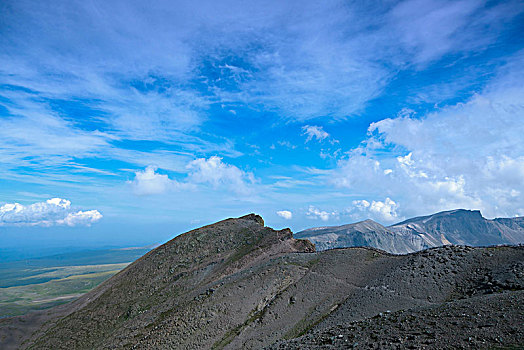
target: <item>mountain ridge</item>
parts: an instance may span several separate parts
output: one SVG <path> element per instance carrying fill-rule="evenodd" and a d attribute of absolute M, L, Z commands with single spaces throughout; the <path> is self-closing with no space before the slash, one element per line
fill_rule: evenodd
<path fill-rule="evenodd" d="M 463 214 L 468 217 L 475 217 L 482 218 L 480 210 L 457 209 L 442 211 L 433 214 L 418 216 L 411 218 L 405 220 L 391 225 L 389 226 L 396 226 L 405 224 L 416 221 L 423 221 L 426 219 L 431 219 L 446 216 L 459 214 Z"/>
<path fill-rule="evenodd" d="M 403 254 L 433 247 L 453 244 L 458 245 L 483 246 L 524 243 L 524 217 L 485 219 L 478 210 L 455 209 L 424 216 L 414 217 L 386 227 L 369 219 L 352 224 L 308 229 L 294 234 L 298 238 L 306 238 L 314 242 L 319 250 L 359 246 L 370 246 L 396 254 Z"/>
<path fill-rule="evenodd" d="M 292 348 L 316 348 L 332 342 L 340 328 L 341 341 L 352 339 L 350 329 L 360 322 L 371 322 L 385 314 L 405 312 L 408 321 L 421 312 L 421 320 L 432 322 L 431 316 L 440 311 L 439 307 L 449 306 L 449 320 L 442 323 L 441 330 L 450 336 L 443 341 L 462 347 L 480 347 L 484 344 L 512 346 L 519 343 L 524 334 L 517 326 L 524 315 L 522 308 L 507 309 L 502 316 L 496 306 L 521 297 L 524 290 L 524 246 L 480 248 L 449 246 L 430 249 L 406 255 L 395 255 L 370 247 L 347 248 L 317 251 L 311 242 L 294 238 L 290 229 L 276 230 L 264 226 L 262 218 L 253 214 L 236 219 L 227 219 L 180 235 L 151 251 L 93 290 L 71 303 L 56 308 L 19 317 L 0 320 L 0 338 L 5 349 L 258 349 L 266 347 L 283 349 Z M 428 339 L 409 333 L 389 336 L 391 343 L 380 343 L 381 348 L 399 348 L 390 344 L 400 340 L 403 345 L 419 346 Z M 482 309 L 485 314 L 470 321 L 460 317 L 461 307 L 453 304 L 465 299 L 475 307 L 491 304 Z M 373 346 L 375 331 L 384 332 L 380 322 L 369 328 L 360 328 L 362 344 Z M 462 332 L 453 332 L 454 320 L 468 321 Z M 493 321 L 497 317 L 489 333 L 474 325 Z"/>

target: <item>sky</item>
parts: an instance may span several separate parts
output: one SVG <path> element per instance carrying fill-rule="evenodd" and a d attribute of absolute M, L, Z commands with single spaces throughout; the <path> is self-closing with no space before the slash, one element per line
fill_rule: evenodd
<path fill-rule="evenodd" d="M 268 226 L 298 230 L 316 226 L 339 225 L 370 218 L 387 226 L 410 217 L 459 208 L 480 210 L 486 218 L 524 216 L 524 1 L 431 0 L 381 1 L 49 1 L 3 0 L 0 4 L 0 244 L 4 249 L 43 250 L 48 248 L 144 245 L 164 241 L 177 234 L 218 220 L 254 212 L 263 216 Z"/>

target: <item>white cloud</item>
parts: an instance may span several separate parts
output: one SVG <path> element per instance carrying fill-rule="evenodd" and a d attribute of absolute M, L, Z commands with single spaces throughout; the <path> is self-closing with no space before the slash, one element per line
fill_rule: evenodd
<path fill-rule="evenodd" d="M 156 173 L 157 168 L 153 166 L 149 166 L 143 171 L 139 171 L 135 172 L 135 179 L 129 182 L 133 189 L 133 192 L 138 195 L 147 195 L 160 194 L 164 193 L 169 190 L 176 188 L 178 184 L 176 181 L 169 179 L 168 175 L 160 174 Z"/>
<path fill-rule="evenodd" d="M 188 182 L 195 184 L 208 184 L 215 188 L 218 188 L 230 190 L 240 194 L 249 194 L 252 190 L 252 186 L 255 181 L 253 174 L 243 171 L 237 167 L 223 162 L 221 157 L 216 156 L 212 156 L 207 159 L 203 158 L 199 158 L 189 163 L 187 167 L 188 171 Z"/>
<path fill-rule="evenodd" d="M 81 211 L 72 209 L 70 200 L 58 198 L 53 198 L 43 202 L 39 202 L 26 206 L 16 203 L 9 203 L 5 204 L 0 207 L 0 226 L 53 226 L 57 225 L 78 226 L 89 226 L 102 218 L 102 214 L 96 210 Z"/>
<path fill-rule="evenodd" d="M 356 200 L 351 203 L 356 207 L 361 210 L 365 210 L 369 208 L 370 207 L 370 203 L 366 200 Z"/>
<path fill-rule="evenodd" d="M 366 200 L 356 200 L 352 202 L 354 208 L 351 208 L 347 211 L 351 214 L 354 214 L 354 209 L 365 213 L 370 215 L 374 219 L 381 221 L 392 222 L 398 218 L 397 212 L 398 204 L 394 201 L 388 197 L 383 201 L 376 201 L 374 200 L 370 202 Z"/>
<path fill-rule="evenodd" d="M 313 126 L 307 125 L 302 127 L 303 133 L 303 134 L 307 136 L 306 141 L 307 142 L 311 141 L 311 140 L 315 139 L 320 142 L 321 141 L 322 141 L 330 136 L 326 131 L 324 131 L 322 126 Z"/>
<path fill-rule="evenodd" d="M 372 202 L 369 208 L 370 212 L 375 213 L 381 216 L 384 220 L 389 221 L 395 220 L 398 216 L 396 211 L 398 207 L 397 203 L 390 199 L 391 198 L 386 198 L 384 202 L 380 201 L 372 201 Z"/>
<path fill-rule="evenodd" d="M 346 158 L 338 163 L 338 167 L 333 173 L 331 179 L 336 186 L 353 189 L 370 196 L 389 196 L 401 204 L 400 216 L 409 216 L 456 208 L 480 209 L 487 217 L 524 215 L 524 199 L 514 193 L 524 193 L 524 122 L 524 88 L 521 83 L 524 79 L 524 52 L 520 52 L 501 69 L 498 74 L 484 90 L 466 102 L 440 109 L 421 118 L 403 114 L 396 118 L 385 119 L 370 125 L 370 136 L 363 146 L 351 151 Z"/>
<path fill-rule="evenodd" d="M 102 215 L 96 210 L 91 210 L 87 211 L 80 211 L 72 213 L 67 214 L 67 215 L 64 219 L 60 219 L 55 222 L 60 225 L 63 224 L 69 226 L 90 226 L 91 224 L 96 222 L 102 218 Z"/>
<path fill-rule="evenodd" d="M 370 211 L 376 213 L 380 215 L 385 219 L 388 220 L 392 220 L 397 218 L 397 215 L 396 210 L 398 206 L 394 201 L 389 198 L 385 198 L 387 199 L 383 202 L 379 201 L 372 201 L 372 202 L 369 208 Z"/>
<path fill-rule="evenodd" d="M 321 210 L 313 206 L 309 206 L 307 213 L 306 211 L 306 216 L 312 219 L 319 219 L 323 221 L 327 221 L 331 218 L 338 218 L 338 212 L 334 211 L 329 212 Z"/>
<path fill-rule="evenodd" d="M 277 211 L 276 214 L 281 217 L 287 220 L 293 219 L 292 218 L 292 212 L 287 210 L 283 210 L 281 211 Z"/>
<path fill-rule="evenodd" d="M 208 185 L 215 190 L 220 191 L 233 192 L 237 194 L 249 194 L 253 192 L 255 179 L 252 173 L 245 172 L 235 166 L 223 162 L 221 157 L 216 156 L 212 156 L 208 158 L 199 158 L 189 162 L 185 167 L 187 172 L 187 176 L 184 180 L 178 181 L 170 179 L 168 175 L 157 173 L 157 167 L 151 165 L 147 166 L 145 170 L 135 172 L 135 178 L 131 181 L 126 182 L 131 186 L 134 194 L 139 195 L 150 195 L 167 193 L 171 191 L 187 189 L 195 190 L 204 189 L 201 185 Z"/>

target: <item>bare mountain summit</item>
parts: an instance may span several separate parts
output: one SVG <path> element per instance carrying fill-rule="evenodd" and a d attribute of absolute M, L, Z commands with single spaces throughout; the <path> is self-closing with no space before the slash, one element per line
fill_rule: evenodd
<path fill-rule="evenodd" d="M 0 321 L 0 339 L 3 349 L 258 349 L 266 347 L 282 349 L 299 349 L 337 347 L 397 349 L 406 348 L 479 348 L 520 346 L 524 337 L 521 321 L 524 317 L 524 247 L 504 247 L 476 248 L 451 246 L 427 250 L 407 255 L 393 255 L 371 248 L 347 248 L 316 252 L 310 241 L 294 239 L 289 229 L 277 231 L 264 226 L 262 218 L 253 214 L 236 219 L 229 219 L 185 233 L 150 252 L 75 302 L 52 309 Z M 375 224 L 367 221 L 354 229 L 370 228 Z"/>
<path fill-rule="evenodd" d="M 420 237 L 406 230 L 396 232 L 372 220 L 367 220 L 356 223 L 340 226 L 324 227 L 314 228 L 302 231 L 295 234 L 295 238 L 307 239 L 314 243 L 318 251 L 336 248 L 355 247 L 374 247 L 388 252 L 400 254 L 421 250 L 428 247 L 424 240 Z"/>
<path fill-rule="evenodd" d="M 481 246 L 524 243 L 524 217 L 510 218 L 485 219 L 479 211 L 474 211 L 459 209 L 410 219 L 388 227 L 383 226 L 371 220 L 340 226 L 314 228 L 298 232 L 294 237 L 307 239 L 314 243 L 319 250 L 348 247 L 365 246 L 377 248 L 395 254 L 402 254 L 421 250 L 427 248 L 453 244 L 458 245 Z"/>

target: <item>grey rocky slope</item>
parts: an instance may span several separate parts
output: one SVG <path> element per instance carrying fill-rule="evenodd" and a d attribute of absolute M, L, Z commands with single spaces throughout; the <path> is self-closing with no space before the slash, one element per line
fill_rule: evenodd
<path fill-rule="evenodd" d="M 313 228 L 295 234 L 296 238 L 309 240 L 315 244 L 318 250 L 337 248 L 363 246 L 374 247 L 395 254 L 403 254 L 428 248 L 452 244 L 459 245 L 482 246 L 524 243 L 524 217 L 509 218 L 485 219 L 479 211 L 474 211 L 459 209 L 457 210 L 447 211 L 427 216 L 413 218 L 391 226 L 385 227 L 371 220 L 340 226 Z"/>
<path fill-rule="evenodd" d="M 278 342 L 267 348 L 274 349 L 297 349 L 297 350 L 345 348 L 354 349 L 469 349 L 520 349 L 524 348 L 522 325 L 524 290 L 514 293 L 506 293 L 483 296 L 449 302 L 438 306 L 386 313 L 364 320 L 313 331 L 301 337 L 291 340 Z"/>
<path fill-rule="evenodd" d="M 295 234 L 296 238 L 309 240 L 315 244 L 317 250 L 324 250 L 336 248 L 355 247 L 372 247 L 386 251 L 391 253 L 400 254 L 417 251 L 429 247 L 421 236 L 413 234 L 407 230 L 394 231 L 372 220 L 366 220 L 357 223 L 340 226 L 324 227 L 314 228 L 302 231 Z"/>
<path fill-rule="evenodd" d="M 21 348 L 45 349 L 259 349 L 264 347 L 295 348 L 302 346 L 323 347 L 325 336 L 343 329 L 341 335 L 349 340 L 349 334 L 356 334 L 363 339 L 371 339 L 387 331 L 380 324 L 367 328 L 358 322 L 374 322 L 378 314 L 407 315 L 430 314 L 437 317 L 442 312 L 442 329 L 451 329 L 456 321 L 464 326 L 460 337 L 477 337 L 473 327 L 477 322 L 447 310 L 461 310 L 467 306 L 469 311 L 480 307 L 495 326 L 489 329 L 493 336 L 482 340 L 486 346 L 519 346 L 524 336 L 521 329 L 514 327 L 524 319 L 522 308 L 515 308 L 502 314 L 496 305 L 506 308 L 509 302 L 521 303 L 524 286 L 524 247 L 473 248 L 454 246 L 432 249 L 408 255 L 393 255 L 370 248 L 349 248 L 316 252 L 310 242 L 293 239 L 290 230 L 275 231 L 264 226 L 261 217 L 250 215 L 237 219 L 230 219 L 186 233 L 152 251 L 88 294 L 49 316 L 36 332 L 27 335 Z M 401 336 L 403 346 L 416 346 L 423 340 L 425 345 L 441 348 L 438 339 L 419 334 L 426 329 L 405 321 Z M 27 323 L 23 317 L 0 321 L 0 338 L 16 328 L 22 335 Z M 17 347 L 23 338 L 11 340 L 11 346 Z M 488 299 L 495 307 L 484 306 Z M 423 322 L 436 322 L 428 317 Z M 471 343 L 471 348 L 477 348 L 478 343 Z"/>

